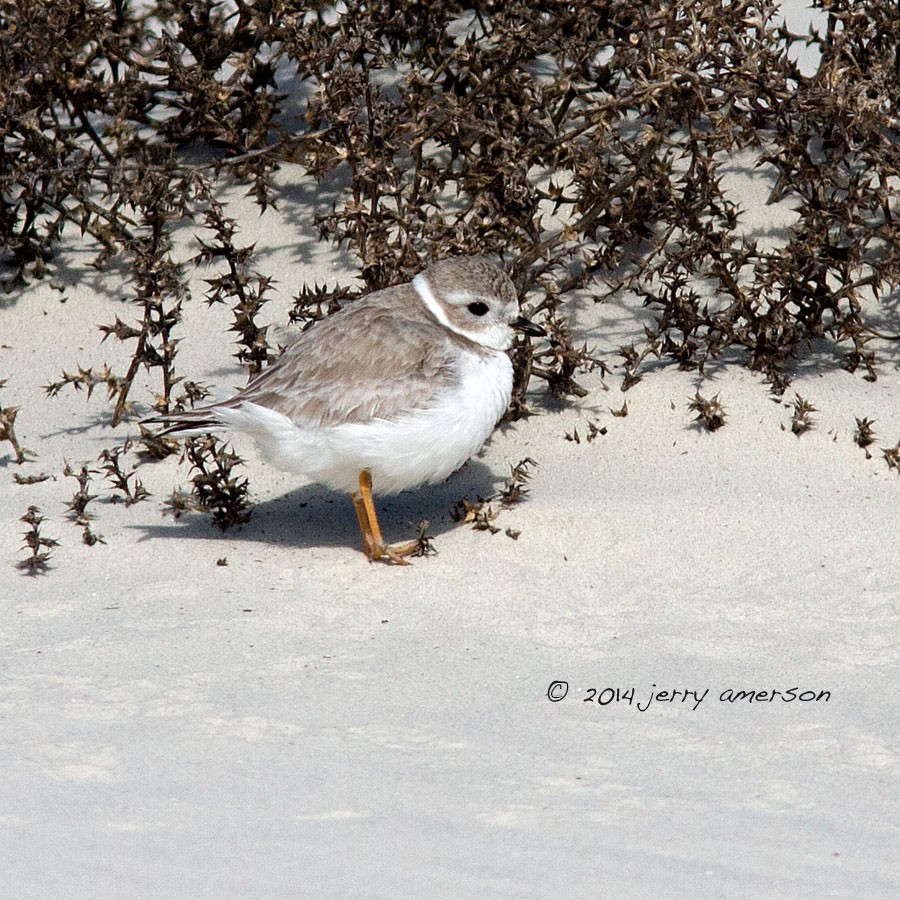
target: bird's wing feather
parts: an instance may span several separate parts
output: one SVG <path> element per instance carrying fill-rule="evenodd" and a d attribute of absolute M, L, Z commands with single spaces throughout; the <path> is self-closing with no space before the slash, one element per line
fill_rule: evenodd
<path fill-rule="evenodd" d="M 398 311 L 369 298 L 357 302 L 344 313 L 325 319 L 299 336 L 280 358 L 234 397 L 219 406 L 235 406 L 247 401 L 277 410 L 302 427 L 320 427 L 343 423 L 394 418 L 411 409 L 428 407 L 435 395 L 451 385 L 456 376 L 453 361 L 454 346 L 443 328 L 418 315 L 398 321 Z"/>

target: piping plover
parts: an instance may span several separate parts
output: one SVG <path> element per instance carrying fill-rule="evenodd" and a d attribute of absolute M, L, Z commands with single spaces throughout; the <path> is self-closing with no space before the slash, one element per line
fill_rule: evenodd
<path fill-rule="evenodd" d="M 191 435 L 232 428 L 251 434 L 267 462 L 352 495 L 367 558 L 402 564 L 419 542 L 387 545 L 383 540 L 374 505 L 372 491 L 389 494 L 444 479 L 480 450 L 509 404 L 514 378 L 508 353 L 515 331 L 542 337 L 545 330 L 519 315 L 516 291 L 508 276 L 483 257 L 460 257 L 433 264 L 408 283 L 376 291 L 315 324 L 296 339 L 281 356 L 238 393 L 223 402 L 145 420 L 169 425 L 161 434 Z"/>

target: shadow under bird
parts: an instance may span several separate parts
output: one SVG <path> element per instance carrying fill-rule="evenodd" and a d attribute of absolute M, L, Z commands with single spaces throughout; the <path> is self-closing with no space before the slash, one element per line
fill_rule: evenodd
<path fill-rule="evenodd" d="M 514 284 L 502 270 L 482 257 L 457 257 L 434 263 L 409 282 L 373 292 L 305 330 L 274 362 L 232 398 L 211 405 L 146 419 L 168 426 L 159 434 L 188 436 L 235 428 L 252 436 L 267 463 L 352 495 L 367 559 L 401 563 L 420 546 L 418 541 L 389 545 L 384 542 L 374 506 L 373 489 L 386 495 L 445 479 L 479 451 L 510 404 L 514 372 L 508 352 L 516 331 L 540 338 L 546 331 L 520 315 Z"/>

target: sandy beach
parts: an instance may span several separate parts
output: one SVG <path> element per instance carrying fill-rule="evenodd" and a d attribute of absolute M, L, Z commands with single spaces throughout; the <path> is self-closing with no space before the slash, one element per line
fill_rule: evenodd
<path fill-rule="evenodd" d="M 0 300 L 0 401 L 20 407 L 16 433 L 35 458 L 17 466 L 8 444 L 0 445 L 0 769 L 0 894 L 15 900 L 456 898 L 817 900 L 897 897 L 900 807 L 897 732 L 899 479 L 881 453 L 900 442 L 900 358 L 885 346 L 875 383 L 848 372 L 829 353 L 813 355 L 781 398 L 746 368 L 723 364 L 704 376 L 661 365 L 624 394 L 617 348 L 640 336 L 643 313 L 634 297 L 597 305 L 586 296 L 570 308 L 574 333 L 613 369 L 581 377 L 588 396 L 565 406 L 531 395 L 535 416 L 499 428 L 483 452 L 445 483 L 377 501 L 387 539 L 408 538 L 425 518 L 437 552 L 404 568 L 366 563 L 349 498 L 262 465 L 247 438 L 234 437 L 255 504 L 249 524 L 221 534 L 204 514 L 164 515 L 164 501 L 191 476 L 176 456 L 138 469 L 149 499 L 126 508 L 100 475 L 93 477 L 92 528 L 104 541 L 88 547 L 65 511 L 77 484 L 62 474 L 65 464 L 96 468 L 99 452 L 139 434 L 134 418 L 112 430 L 104 389 L 49 397 L 43 387 L 82 365 L 121 367 L 128 356 L 96 326 L 132 314 L 125 271 L 90 269 L 91 249 L 72 240 L 41 281 Z M 276 178 L 284 202 L 264 215 L 236 190 L 227 207 L 276 285 L 265 315 L 276 335 L 288 336 L 287 312 L 302 284 L 352 284 L 354 260 L 317 242 L 311 217 L 321 199 L 298 167 L 283 166 Z M 205 270 L 198 269 L 179 333 L 179 371 L 226 396 L 246 380 L 233 355 L 230 311 L 203 305 Z M 793 222 L 790 204 L 765 205 L 773 183 L 765 171 L 734 169 L 732 190 L 742 198 L 747 234 L 774 239 Z M 494 501 L 496 533 L 475 530 L 450 515 L 457 502 L 496 495 L 514 464 L 533 459 L 527 499 L 508 509 Z M 43 510 L 43 533 L 58 541 L 47 574 L 30 577 L 13 566 L 24 555 L 21 517 L 32 504 Z M 697 391 L 719 396 L 728 418 L 715 433 L 699 427 L 688 404 Z M 814 405 L 813 428 L 797 436 L 790 427 L 795 394 Z M 854 440 L 857 417 L 875 422 L 870 457 Z M 134 398 L 148 412 L 155 384 L 144 376 Z M 52 478 L 24 486 L 12 477 L 44 472 Z M 181 252 L 188 256 L 197 228 L 185 227 Z"/>

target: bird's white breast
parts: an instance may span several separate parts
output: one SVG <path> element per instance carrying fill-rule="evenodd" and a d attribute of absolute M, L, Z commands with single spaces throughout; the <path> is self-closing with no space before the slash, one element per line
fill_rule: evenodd
<path fill-rule="evenodd" d="M 365 424 L 336 426 L 333 444 L 339 456 L 351 463 L 351 469 L 344 474 L 355 484 L 360 468 L 368 468 L 372 473 L 375 492 L 394 493 L 426 482 L 433 483 L 443 480 L 480 450 L 509 404 L 512 388 L 512 365 L 506 353 L 497 351 L 488 354 L 460 353 L 457 364 L 458 380 L 452 388 L 437 397 L 433 407 L 409 412 L 394 420 L 378 420 Z"/>

